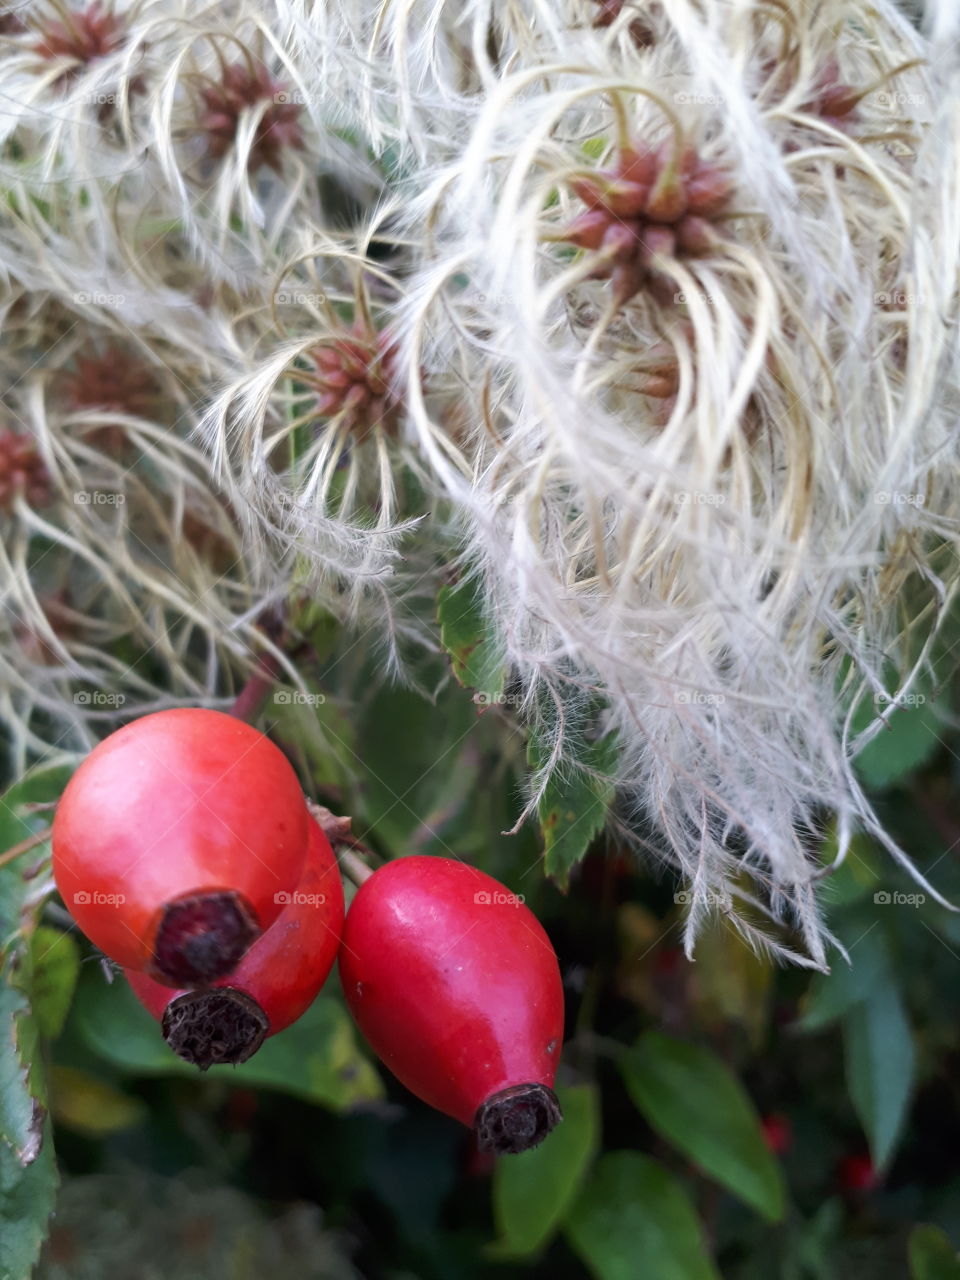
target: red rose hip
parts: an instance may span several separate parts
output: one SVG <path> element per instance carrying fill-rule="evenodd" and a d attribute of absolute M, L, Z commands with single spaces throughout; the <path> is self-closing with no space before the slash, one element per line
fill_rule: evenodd
<path fill-rule="evenodd" d="M 409 855 L 380 868 L 360 888 L 347 913 L 339 959 L 340 976 L 348 1004 L 357 1024 L 380 1059 L 409 1090 L 429 1104 L 475 1129 L 479 1147 L 501 1153 L 520 1152 L 538 1144 L 562 1118 L 552 1087 L 563 1037 L 563 992 L 557 959 L 549 940 L 535 916 L 497 881 L 465 863 L 437 857 Z"/>
<path fill-rule="evenodd" d="M 338 865 L 325 834 L 311 821 L 305 868 L 295 892 L 278 895 L 285 900 L 279 916 L 266 932 L 253 943 L 234 970 L 203 991 L 172 990 L 143 973 L 127 970 L 125 974 L 140 1002 L 161 1022 L 164 1039 L 180 1057 L 204 1070 L 217 1063 L 241 1063 L 253 1055 L 265 1039 L 288 1027 L 304 1013 L 322 988 L 336 958 L 344 917 L 344 900 Z"/>
<path fill-rule="evenodd" d="M 261 733 L 232 716 L 204 709 L 177 709 L 146 716 L 118 730 L 95 747 L 68 783 L 57 808 L 52 835 L 54 876 L 64 902 L 87 937 L 116 962 L 173 986 L 205 985 L 233 969 L 251 942 L 276 919 L 282 906 L 276 895 L 293 890 L 303 869 L 310 820 L 296 774 L 280 750 Z"/>

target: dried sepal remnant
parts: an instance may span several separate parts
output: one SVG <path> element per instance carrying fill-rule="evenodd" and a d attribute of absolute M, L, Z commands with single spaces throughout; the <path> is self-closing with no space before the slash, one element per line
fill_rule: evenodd
<path fill-rule="evenodd" d="M 696 149 L 670 138 L 652 148 L 640 143 L 619 149 L 614 168 L 572 178 L 571 187 L 587 208 L 566 227 L 548 234 L 550 239 L 564 241 L 593 252 L 597 260 L 594 275 L 611 279 L 616 299 L 624 303 L 647 284 L 670 288 L 659 267 L 664 258 L 708 255 L 719 242 L 714 220 L 725 211 L 733 193 L 732 176 L 725 168 L 701 159 Z"/>
<path fill-rule="evenodd" d="M 251 172 L 265 165 L 279 173 L 285 152 L 304 148 L 300 104 L 291 100 L 288 86 L 274 76 L 262 62 L 250 58 L 226 64 L 221 60 L 219 78 L 211 78 L 200 90 L 202 105 L 199 126 L 207 140 L 208 154 L 215 159 L 222 159 L 235 144 L 244 113 L 256 112 L 258 117 L 252 140 L 249 145 L 247 165 Z"/>
<path fill-rule="evenodd" d="M 388 332 L 371 332 L 361 321 L 341 336 L 332 336 L 319 343 L 306 354 L 313 368 L 304 374 L 304 381 L 317 392 L 315 408 L 318 418 L 330 421 L 331 425 L 343 425 L 358 442 L 365 441 L 378 427 L 389 436 L 395 435 L 401 404 L 395 389 L 395 341 Z"/>
<path fill-rule="evenodd" d="M 37 447 L 36 441 L 29 434 L 8 428 L 1 428 L 0 433 L 0 513 L 10 513 L 18 498 L 35 508 L 47 506 L 52 500 L 51 481 L 47 467 Z"/>

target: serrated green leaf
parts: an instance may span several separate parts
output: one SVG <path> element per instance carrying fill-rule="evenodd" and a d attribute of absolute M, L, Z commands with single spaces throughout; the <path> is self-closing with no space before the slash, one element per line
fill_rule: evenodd
<path fill-rule="evenodd" d="M 40 1135 L 41 1141 L 36 1159 L 25 1169 L 8 1146 L 0 1141 L 0 1280 L 27 1280 L 31 1276 L 47 1231 L 47 1224 L 54 1207 L 58 1182 L 50 1122 L 47 1118 Z"/>
<path fill-rule="evenodd" d="M 41 1036 L 51 1039 L 58 1037 L 70 1006 L 79 971 L 80 961 L 79 949 L 73 935 L 45 926 L 37 926 L 31 941 L 31 1003 Z"/>
<path fill-rule="evenodd" d="M 506 676 L 506 669 L 502 650 L 484 615 L 475 583 L 470 579 L 454 585 L 441 588 L 438 597 L 438 613 L 442 646 L 451 657 L 453 673 L 460 684 L 478 691 L 480 702 L 494 703 L 502 698 Z"/>
<path fill-rule="evenodd" d="M 910 1280 L 960 1280 L 960 1257 L 944 1231 L 932 1225 L 918 1225 L 911 1233 L 908 1244 L 908 1252 L 910 1267 Z"/>
<path fill-rule="evenodd" d="M 719 1274 L 706 1251 L 700 1223 L 684 1189 L 665 1169 L 645 1155 L 624 1151 L 608 1153 L 597 1163 L 584 1190 L 567 1215 L 564 1231 L 571 1245 L 596 1280 L 638 1280 L 639 1276 L 657 1280 L 719 1280 Z"/>
<path fill-rule="evenodd" d="M 590 1084 L 557 1090 L 564 1117 L 563 1121 L 539 1147 L 520 1155 L 498 1161 L 493 1174 L 493 1208 L 499 1239 L 488 1251 L 489 1256 L 500 1259 L 525 1257 L 538 1252 L 555 1233 L 566 1210 L 574 1199 L 597 1149 L 599 1138 L 599 1097 L 597 1089 Z"/>
<path fill-rule="evenodd" d="M 894 1150 L 906 1116 L 913 1083 L 915 1060 L 913 1041 L 900 994 L 894 985 L 890 984 L 850 1010 L 845 1017 L 843 1025 L 846 1074 L 850 1096 L 869 1140 L 873 1162 L 879 1168 L 888 1162 Z"/>
<path fill-rule="evenodd" d="M 29 942 L 36 928 L 42 898 L 37 877 L 24 878 L 45 856 L 45 847 L 40 844 L 0 867 L 0 946 L 3 952 L 0 973 L 0 1184 L 0 1280 L 23 1280 L 30 1275 L 45 1233 L 57 1182 L 36 1023 L 31 1007 L 34 956 Z M 6 851 L 48 826 L 49 815 L 29 812 L 28 804 L 57 800 L 72 770 L 70 768 L 36 769 L 0 797 L 0 851 Z"/>
<path fill-rule="evenodd" d="M 563 889 L 567 888 L 571 871 L 584 856 L 591 842 L 603 827 L 614 789 L 612 780 L 618 757 L 619 742 L 616 734 L 609 734 L 584 746 L 575 765 L 565 761 L 552 772 L 538 806 L 538 817 L 544 840 L 545 872 Z M 528 747 L 528 761 L 535 768 L 541 768 L 549 761 L 549 751 L 532 734 Z"/>
<path fill-rule="evenodd" d="M 653 1128 L 687 1155 L 701 1169 L 771 1221 L 781 1220 L 785 1210 L 785 1189 L 780 1166 L 764 1141 L 759 1118 L 745 1090 L 723 1061 L 710 1050 L 653 1032 L 644 1035 L 635 1048 L 619 1056 L 618 1063 L 630 1096 Z"/>
<path fill-rule="evenodd" d="M 360 1050 L 350 1019 L 343 1005 L 332 996 L 320 995 L 303 1017 L 279 1035 L 268 1038 L 253 1058 L 238 1066 L 214 1066 L 204 1074 L 207 1079 L 227 1079 L 233 1084 L 274 1089 L 340 1111 L 383 1096 L 383 1084 L 375 1068 Z M 91 972 L 82 976 L 71 1015 L 80 1037 L 89 1049 L 128 1074 L 184 1076 L 199 1079 L 198 1069 L 181 1060 L 165 1045 L 158 1024 L 136 999 L 125 979 L 107 984 L 99 973 Z"/>

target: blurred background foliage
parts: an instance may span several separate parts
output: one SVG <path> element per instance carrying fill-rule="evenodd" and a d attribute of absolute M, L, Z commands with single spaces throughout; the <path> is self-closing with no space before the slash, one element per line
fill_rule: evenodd
<path fill-rule="evenodd" d="M 539 1150 L 494 1162 L 474 1149 L 469 1132 L 408 1096 L 366 1053 L 332 980 L 306 1016 L 241 1067 L 197 1072 L 167 1051 L 156 1025 L 74 929 L 52 892 L 44 841 L 0 860 L 0 908 L 6 979 L 0 990 L 8 1036 L 0 1070 L 0 1277 L 26 1277 L 54 1214 L 36 1274 L 48 1280 L 114 1275 L 133 1278 L 354 1277 L 412 1280 L 595 1276 L 600 1280 L 771 1280 L 948 1280 L 959 1276 L 960 1211 L 957 1002 L 960 918 L 925 898 L 866 837 L 822 885 L 829 926 L 840 944 L 830 974 L 774 966 L 750 950 L 718 910 L 691 963 L 681 949 L 685 892 L 650 859 L 643 866 L 620 848 L 602 770 L 611 743 L 596 742 L 591 773 L 557 778 L 533 822 L 506 836 L 522 809 L 529 744 L 467 594 L 453 586 L 439 600 L 438 635 L 447 651 L 422 660 L 414 689 L 385 686 L 366 647 L 308 609 L 298 620 L 303 691 L 274 688 L 258 719 L 296 763 L 307 793 L 353 818 L 355 831 L 383 859 L 414 852 L 466 858 L 520 892 L 546 925 L 559 954 L 567 997 L 567 1043 L 558 1086 L 567 1119 Z M 947 897 L 960 902 L 957 687 L 951 657 L 960 625 L 948 629 L 930 680 L 893 713 L 859 764 L 888 828 Z M 52 759 L 6 789 L 0 813 L 0 847 L 11 851 L 43 830 L 70 768 Z M 833 861 L 828 814 L 823 864 Z"/>

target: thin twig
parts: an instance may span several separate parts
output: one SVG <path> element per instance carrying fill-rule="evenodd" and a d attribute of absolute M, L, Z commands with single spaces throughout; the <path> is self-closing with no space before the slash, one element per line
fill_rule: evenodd
<path fill-rule="evenodd" d="M 42 830 L 26 838 L 0 854 L 0 866 L 5 865 L 49 839 L 52 828 L 48 826 Z"/>

